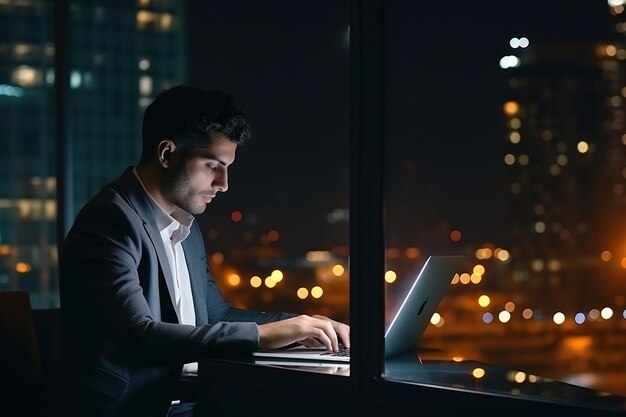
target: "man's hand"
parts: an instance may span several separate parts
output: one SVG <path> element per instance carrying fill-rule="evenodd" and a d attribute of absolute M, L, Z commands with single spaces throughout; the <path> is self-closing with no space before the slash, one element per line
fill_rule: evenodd
<path fill-rule="evenodd" d="M 313 316 L 302 315 L 275 322 L 259 325 L 259 347 L 269 349 L 274 349 L 286 346 L 296 342 L 313 347 L 324 347 L 328 350 L 336 352 L 339 348 L 339 338 L 346 347 L 349 347 L 349 326 L 345 324 L 332 320 L 324 316 L 316 315 Z"/>

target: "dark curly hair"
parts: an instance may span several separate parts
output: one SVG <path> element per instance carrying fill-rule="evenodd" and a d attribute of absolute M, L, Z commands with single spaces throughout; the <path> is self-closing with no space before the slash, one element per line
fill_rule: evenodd
<path fill-rule="evenodd" d="M 178 85 L 162 91 L 146 109 L 144 114 L 142 134 L 143 146 L 141 160 L 145 161 L 150 159 L 154 154 L 156 146 L 160 140 L 167 138 L 172 140 L 183 152 L 189 152 L 197 148 L 206 146 L 208 140 L 217 134 L 222 134 L 239 145 L 243 145 L 249 138 L 251 134 L 250 123 L 246 117 L 246 113 L 233 105 L 233 98 L 218 90 L 206 91 L 193 87 Z"/>

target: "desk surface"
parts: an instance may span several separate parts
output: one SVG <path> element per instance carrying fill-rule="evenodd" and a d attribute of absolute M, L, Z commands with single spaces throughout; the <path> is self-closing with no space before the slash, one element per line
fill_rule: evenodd
<path fill-rule="evenodd" d="M 388 380 L 462 390 L 522 399 L 532 400 L 611 411 L 626 412 L 626 398 L 620 396 L 583 387 L 513 369 L 477 361 L 454 358 L 439 350 L 424 350 L 415 355 L 410 355 L 387 361 L 383 377 Z"/>
<path fill-rule="evenodd" d="M 423 349 L 418 353 L 388 360 L 382 377 L 386 380 L 405 383 L 502 396 L 598 409 L 610 411 L 626 412 L 626 398 L 610 393 L 603 392 L 528 373 L 521 370 L 516 370 L 472 360 L 464 360 L 453 357 L 440 350 Z M 252 360 L 255 364 L 299 371 L 346 376 L 350 376 L 350 365 L 344 365 L 272 360 Z"/>
<path fill-rule="evenodd" d="M 527 373 L 522 370 L 516 370 L 472 360 L 463 360 L 449 356 L 444 351 L 423 349 L 418 353 L 387 360 L 381 380 L 393 383 L 401 383 L 403 387 L 417 386 L 430 388 L 430 393 L 435 392 L 449 393 L 453 391 L 459 391 L 470 395 L 483 394 L 506 404 L 511 399 L 511 404 L 530 403 L 546 404 L 555 407 L 563 406 L 567 409 L 591 410 L 592 415 L 626 415 L 626 398 L 619 396 Z M 272 381 L 278 385 L 285 384 L 288 379 L 293 385 L 294 370 L 298 374 L 312 373 L 336 375 L 350 377 L 350 366 L 333 364 L 324 365 L 319 363 L 268 361 L 255 364 L 254 357 L 236 361 L 241 365 L 244 361 L 246 375 L 243 379 L 248 380 L 259 370 L 281 369 L 290 371 L 289 378 L 285 375 L 264 376 L 263 383 Z M 223 368 L 224 362 L 215 368 L 216 361 L 211 359 L 214 365 L 212 375 L 231 372 Z M 332 383 L 348 382 L 351 378 L 339 378 Z"/>

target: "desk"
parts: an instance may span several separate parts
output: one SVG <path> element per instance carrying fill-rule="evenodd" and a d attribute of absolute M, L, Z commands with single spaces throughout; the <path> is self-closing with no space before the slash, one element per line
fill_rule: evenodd
<path fill-rule="evenodd" d="M 626 398 L 616 395 L 605 393 L 528 373 L 521 370 L 510 369 L 478 361 L 455 359 L 442 350 L 421 350 L 415 355 L 410 355 L 387 361 L 384 378 L 390 381 L 444 388 L 450 390 L 479 393 L 506 398 L 515 399 L 580 408 L 599 413 L 590 415 L 602 415 L 602 411 L 626 415 Z"/>
<path fill-rule="evenodd" d="M 265 365 L 254 364 L 252 358 L 224 359 L 207 359 L 200 362 L 200 377 L 203 382 L 203 409 L 208 410 L 205 415 L 234 416 L 238 415 L 273 416 L 339 416 L 352 415 L 358 409 L 366 409 L 370 413 L 398 416 L 434 415 L 438 416 L 530 416 L 534 415 L 601 416 L 626 416 L 626 398 L 532 375 L 519 371 L 471 360 L 458 361 L 439 350 L 422 350 L 418 353 L 388 360 L 382 377 L 361 381 L 351 378 L 349 366 L 344 368 L 273 363 Z"/>

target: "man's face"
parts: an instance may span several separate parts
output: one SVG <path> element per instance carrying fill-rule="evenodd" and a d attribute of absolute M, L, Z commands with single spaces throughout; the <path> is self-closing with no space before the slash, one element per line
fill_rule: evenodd
<path fill-rule="evenodd" d="M 171 166 L 164 170 L 161 185 L 161 192 L 168 202 L 192 214 L 200 214 L 204 212 L 207 204 L 211 202 L 218 192 L 225 192 L 228 188 L 228 167 L 234 162 L 237 144 L 223 135 L 217 135 L 208 141 L 206 147 L 197 149 L 188 154 L 183 158 L 179 150 L 173 152 L 170 160 Z"/>

